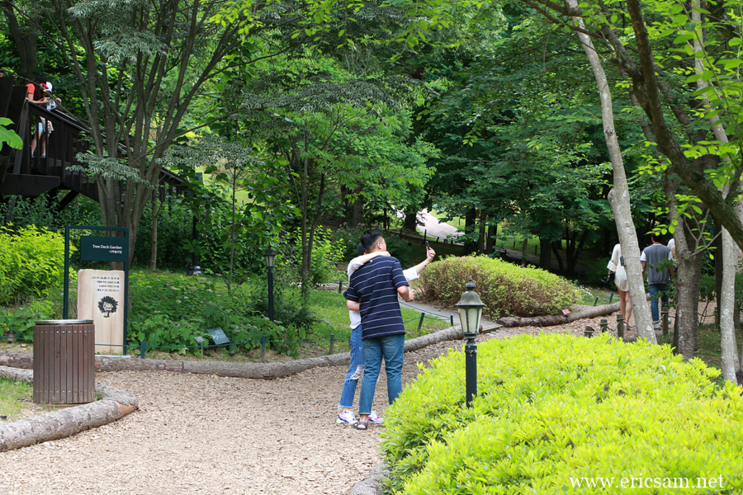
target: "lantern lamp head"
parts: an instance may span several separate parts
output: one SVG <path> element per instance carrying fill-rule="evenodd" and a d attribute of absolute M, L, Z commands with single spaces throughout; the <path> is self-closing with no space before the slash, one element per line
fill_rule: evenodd
<path fill-rule="evenodd" d="M 479 331 L 482 312 L 484 305 L 479 296 L 474 290 L 476 286 L 470 276 L 465 286 L 466 292 L 462 294 L 459 302 L 455 305 L 458 309 L 463 333 L 466 336 L 478 335 Z"/>
<path fill-rule="evenodd" d="M 275 265 L 275 261 L 276 253 L 270 246 L 265 252 L 264 256 L 265 254 L 266 265 L 268 269 L 273 269 Z"/>

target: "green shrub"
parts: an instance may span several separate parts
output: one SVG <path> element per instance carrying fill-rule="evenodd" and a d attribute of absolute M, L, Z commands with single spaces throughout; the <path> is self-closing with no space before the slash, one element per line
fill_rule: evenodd
<path fill-rule="evenodd" d="M 0 305 L 18 304 L 33 298 L 47 298 L 52 290 L 62 291 L 64 268 L 64 236 L 30 225 L 16 231 L 4 227 L 0 227 Z"/>
<path fill-rule="evenodd" d="M 276 322 L 271 322 L 257 309 L 261 304 L 254 301 L 262 299 L 249 291 L 250 287 L 244 286 L 230 294 L 216 284 L 214 278 L 133 273 L 130 278 L 132 298 L 132 309 L 129 319 L 128 342 L 138 347 L 144 339 L 149 347 L 161 346 L 167 350 L 178 350 L 182 353 L 199 351 L 194 337 L 203 337 L 208 340 L 207 329 L 221 327 L 233 343 L 253 342 L 241 346 L 235 345 L 227 346 L 230 353 L 257 348 L 262 337 L 270 341 L 296 341 L 306 337 L 306 328 L 290 326 L 310 317 L 306 315 L 299 315 L 282 305 L 282 312 L 277 312 Z M 293 353 L 297 347 L 271 343 L 270 347 L 280 352 Z M 287 314 L 290 323 L 281 320 Z"/>
<path fill-rule="evenodd" d="M 333 240 L 334 239 L 332 231 L 323 227 L 318 227 L 315 233 L 313 241 L 311 270 L 310 275 L 310 284 L 317 285 L 333 281 L 337 282 L 340 275 L 337 266 L 344 258 L 344 247 Z M 291 235 L 289 240 L 280 247 L 280 255 L 277 259 L 278 273 L 284 280 L 297 281 L 301 280 L 302 254 L 300 229 L 296 229 Z"/>
<path fill-rule="evenodd" d="M 425 297 L 450 306 L 456 303 L 464 290 L 464 285 L 471 275 L 477 286 L 476 290 L 485 304 L 484 314 L 494 319 L 499 317 L 512 315 L 527 316 L 554 314 L 562 309 L 567 308 L 577 300 L 578 296 L 575 286 L 565 279 L 541 269 L 521 267 L 503 261 L 482 256 L 483 257 L 451 257 L 431 264 L 421 275 L 421 286 L 425 292 Z"/>
<path fill-rule="evenodd" d="M 720 390 L 711 381 L 720 371 L 708 368 L 697 358 L 686 364 L 667 347 L 640 343 L 628 346 L 606 336 L 590 339 L 561 334 L 534 336 L 523 335 L 507 340 L 492 340 L 478 346 L 479 393 L 470 409 L 465 408 L 465 370 L 463 353 L 453 353 L 435 360 L 387 411 L 385 438 L 382 445 L 388 465 L 392 466 L 392 482 L 396 494 L 509 494 L 618 493 L 621 478 L 651 478 L 651 488 L 657 479 L 686 478 L 696 484 L 697 477 L 716 478 L 722 475 L 725 490 L 657 490 L 646 487 L 620 491 L 630 493 L 738 493 L 743 485 L 743 457 L 739 456 L 742 439 L 743 403 L 739 388 L 727 382 Z M 614 478 L 613 488 L 581 488 L 573 485 L 577 478 Z"/>

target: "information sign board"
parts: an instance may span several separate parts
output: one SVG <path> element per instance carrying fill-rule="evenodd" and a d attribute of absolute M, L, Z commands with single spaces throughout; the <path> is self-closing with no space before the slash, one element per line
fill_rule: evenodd
<path fill-rule="evenodd" d="M 128 239 L 126 238 L 91 236 L 83 236 L 81 239 L 81 261 L 90 261 L 124 262 L 128 260 Z"/>

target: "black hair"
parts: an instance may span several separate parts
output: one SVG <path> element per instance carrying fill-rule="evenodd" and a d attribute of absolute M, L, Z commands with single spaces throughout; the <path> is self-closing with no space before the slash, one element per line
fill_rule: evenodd
<path fill-rule="evenodd" d="M 360 241 L 364 248 L 366 252 L 372 252 L 372 248 L 377 242 L 383 236 L 381 231 L 377 229 L 367 229 L 362 235 Z"/>
<path fill-rule="evenodd" d="M 651 232 L 650 236 L 651 238 L 651 242 L 653 241 L 657 242 L 662 243 L 664 242 L 664 238 L 660 232 Z"/>
<path fill-rule="evenodd" d="M 365 254 L 365 249 L 364 247 L 360 242 L 357 246 L 357 256 L 361 256 Z"/>

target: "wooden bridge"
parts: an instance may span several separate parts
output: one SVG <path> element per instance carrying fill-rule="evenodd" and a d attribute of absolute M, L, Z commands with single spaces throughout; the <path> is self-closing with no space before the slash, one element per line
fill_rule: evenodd
<path fill-rule="evenodd" d="M 17 132 L 23 141 L 23 149 L 15 150 L 6 145 L 0 150 L 0 197 L 7 195 L 17 195 L 27 197 L 36 197 L 44 193 L 55 194 L 60 191 L 69 191 L 57 206 L 60 210 L 66 206 L 80 193 L 98 202 L 98 191 L 94 178 L 79 170 L 70 170 L 70 167 L 84 165 L 76 159 L 77 154 L 88 151 L 91 141 L 88 123 L 55 109 L 51 111 L 26 101 L 26 86 L 14 86 L 12 77 L 0 78 L 0 117 L 10 118 L 15 125 L 11 128 Z M 35 155 L 31 153 L 31 142 L 40 125 L 45 128 L 50 122 L 54 131 L 47 135 L 46 156 L 42 158 L 41 143 L 37 143 Z M 183 189 L 184 181 L 178 175 L 164 168 L 160 175 L 160 185 L 166 189 Z"/>

